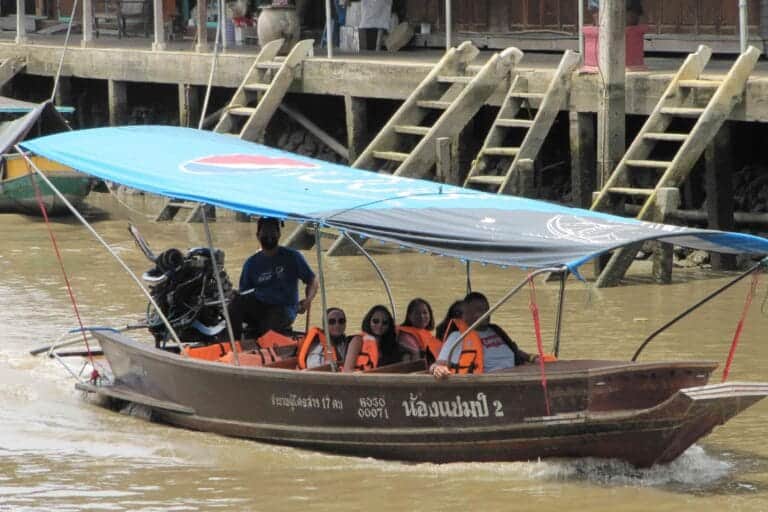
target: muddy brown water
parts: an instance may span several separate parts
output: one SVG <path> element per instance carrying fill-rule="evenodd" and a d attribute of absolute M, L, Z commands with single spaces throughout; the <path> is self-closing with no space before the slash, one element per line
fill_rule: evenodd
<path fill-rule="evenodd" d="M 410 464 L 334 456 L 183 430 L 148 422 L 140 410 L 115 413 L 85 402 L 57 361 L 28 356 L 28 350 L 51 341 L 76 324 L 44 223 L 39 219 L 9 213 L 0 216 L 0 474 L 0 510 L 463 510 L 473 509 L 496 510 L 768 510 L 768 400 L 721 427 L 669 465 L 639 471 L 617 461 L 557 460 L 485 464 Z M 652 285 L 641 268 L 630 285 L 608 290 L 592 290 L 578 282 L 570 282 L 565 316 L 561 358 L 629 358 L 645 335 L 700 296 L 726 282 L 728 275 L 699 270 L 676 271 L 674 285 Z M 132 281 L 80 225 L 71 220 L 56 220 L 54 228 L 86 325 L 124 325 L 142 317 L 146 302 Z M 154 224 L 146 216 L 158 210 L 158 202 L 132 199 L 130 210 L 106 194 L 89 198 L 94 226 L 137 273 L 149 267 L 126 233 L 127 221 L 134 221 L 156 251 L 173 246 L 183 249 L 204 245 L 205 235 L 200 225 Z M 746 281 L 657 339 L 644 354 L 643 359 L 711 359 L 723 362 L 746 295 Z M 392 283 L 399 317 L 409 299 L 418 295 L 430 301 L 439 317 L 466 288 L 464 268 L 460 262 L 377 247 L 377 260 Z M 384 288 L 363 257 L 325 259 L 329 304 L 343 306 L 354 329 L 371 304 L 387 302 Z M 768 313 L 761 311 L 768 286 L 763 281 L 747 321 L 732 372 L 732 380 L 768 380 Z M 227 271 L 236 281 L 241 263 L 256 247 L 254 225 L 222 220 L 213 227 L 216 244 L 227 252 Z M 520 295 L 494 317 L 527 350 L 535 347 L 527 295 Z M 524 275 L 521 271 L 476 265 L 472 273 L 473 287 L 496 299 Z M 556 285 L 541 283 L 536 287 L 543 320 L 545 345 L 551 346 Z M 314 250 L 305 254 L 315 267 Z"/>

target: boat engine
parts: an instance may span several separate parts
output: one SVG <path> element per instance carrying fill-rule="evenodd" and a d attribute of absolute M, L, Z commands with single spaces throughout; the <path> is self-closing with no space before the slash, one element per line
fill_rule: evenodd
<path fill-rule="evenodd" d="M 211 251 L 207 248 L 193 248 L 184 254 L 178 249 L 172 248 L 163 252 L 154 258 L 155 267 L 144 273 L 142 278 L 148 285 L 152 296 L 177 333 L 181 341 L 193 343 L 197 342 L 208 343 L 217 342 L 226 339 L 226 327 L 211 259 Z M 168 330 L 153 306 L 148 303 L 147 316 L 147 323 L 149 330 L 153 335 L 158 348 L 163 348 L 170 337 Z M 224 270 L 224 252 L 215 248 L 216 267 L 219 271 L 227 304 L 232 300 L 234 293 L 230 279 Z"/>

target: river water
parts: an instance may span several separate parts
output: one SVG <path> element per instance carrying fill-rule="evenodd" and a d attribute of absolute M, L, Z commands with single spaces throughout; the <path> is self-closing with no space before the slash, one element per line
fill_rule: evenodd
<path fill-rule="evenodd" d="M 710 435 L 669 465 L 639 471 L 617 461 L 563 460 L 484 464 L 411 464 L 332 456 L 178 429 L 146 421 L 141 414 L 116 413 L 86 402 L 73 387 L 73 381 L 56 361 L 28 355 L 28 350 L 49 342 L 76 324 L 44 223 L 39 219 L 5 213 L 0 222 L 0 510 L 164 510 L 469 510 L 713 510 L 768 510 L 768 401 L 756 405 Z M 727 275 L 698 270 L 676 271 L 674 284 L 662 287 L 649 282 L 646 271 L 637 272 L 630 286 L 596 291 L 573 281 L 568 290 L 561 358 L 629 358 L 647 334 L 693 301 L 727 281 Z M 134 283 L 75 220 L 57 219 L 53 224 L 85 325 L 125 325 L 141 318 L 146 304 Z M 89 197 L 93 225 L 137 273 L 150 266 L 127 236 L 127 221 L 135 222 L 155 250 L 206 245 L 202 226 L 179 223 L 154 224 L 149 218 L 159 203 L 132 201 L 130 209 L 107 194 Z M 748 289 L 746 280 L 660 337 L 645 352 L 643 359 L 708 359 L 724 361 Z M 438 316 L 465 291 L 465 275 L 462 263 L 416 254 L 399 254 L 386 247 L 377 247 L 377 260 L 391 281 L 400 316 L 408 299 L 418 295 L 430 300 Z M 329 303 L 346 308 L 352 331 L 372 304 L 386 302 L 386 295 L 372 268 L 363 257 L 324 259 Z M 731 380 L 766 380 L 768 315 L 765 310 L 766 285 L 764 281 L 749 315 L 731 375 Z M 235 283 L 243 260 L 256 249 L 255 225 L 222 220 L 213 226 L 216 244 L 227 252 L 226 267 Z M 527 294 L 516 298 L 494 317 L 528 351 L 535 348 Z M 524 275 L 520 271 L 476 266 L 472 272 L 473 287 L 495 300 Z M 537 288 L 547 346 L 551 343 L 556 285 L 541 282 Z M 315 266 L 313 250 L 306 257 Z"/>

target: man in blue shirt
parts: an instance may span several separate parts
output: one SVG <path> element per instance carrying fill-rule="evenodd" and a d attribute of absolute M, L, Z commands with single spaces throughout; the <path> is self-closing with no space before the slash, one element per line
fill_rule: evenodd
<path fill-rule="evenodd" d="M 230 307 L 230 313 L 235 339 L 241 339 L 243 321 L 247 322 L 256 339 L 269 330 L 290 335 L 295 317 L 307 311 L 318 290 L 318 281 L 303 256 L 297 251 L 279 245 L 280 231 L 280 220 L 273 218 L 263 217 L 258 220 L 257 234 L 262 250 L 249 257 L 244 264 L 240 280 L 240 295 L 235 299 Z M 304 298 L 299 301 L 298 284 L 299 279 L 306 285 Z"/>

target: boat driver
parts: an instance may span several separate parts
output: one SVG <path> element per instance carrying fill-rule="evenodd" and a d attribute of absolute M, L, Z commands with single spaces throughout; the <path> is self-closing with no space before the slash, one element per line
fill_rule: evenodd
<path fill-rule="evenodd" d="M 292 333 L 292 325 L 297 314 L 304 314 L 309 308 L 318 290 L 318 280 L 301 253 L 295 250 L 279 245 L 281 230 L 281 221 L 275 218 L 260 217 L 257 224 L 257 236 L 262 249 L 248 258 L 244 263 L 239 284 L 240 293 L 230 305 L 230 314 L 235 340 L 241 340 L 244 320 L 247 324 L 254 337 L 258 338 L 269 330 L 288 335 Z M 304 298 L 299 301 L 298 283 L 299 279 L 306 285 Z"/>
<path fill-rule="evenodd" d="M 431 373 L 437 378 L 446 378 L 457 369 L 462 373 L 460 362 L 465 354 L 478 359 L 475 366 L 482 372 L 487 372 L 511 368 L 515 366 L 537 361 L 537 356 L 530 355 L 518 348 L 502 328 L 490 322 L 490 316 L 484 319 L 473 332 L 466 336 L 461 347 L 452 348 L 457 345 L 462 332 L 476 321 L 490 309 L 487 298 L 483 294 L 476 292 L 471 292 L 465 297 L 462 318 L 463 322 L 456 322 L 461 326 L 449 334 L 441 350 L 437 360 L 430 368 Z M 468 349 L 474 338 L 476 345 Z M 464 368 L 464 374 L 474 370 Z M 476 368 L 474 372 L 479 373 Z"/>

